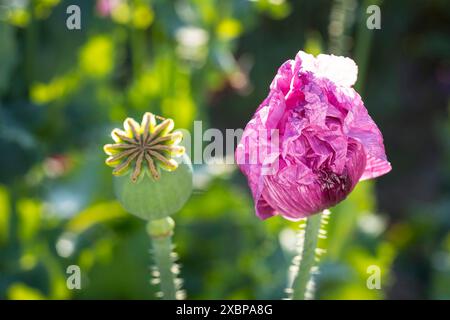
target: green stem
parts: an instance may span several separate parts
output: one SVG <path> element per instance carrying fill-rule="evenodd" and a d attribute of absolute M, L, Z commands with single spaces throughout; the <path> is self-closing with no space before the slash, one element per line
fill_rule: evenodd
<path fill-rule="evenodd" d="M 168 300 L 176 300 L 177 296 L 178 286 L 176 276 L 173 269 L 176 269 L 172 252 L 172 239 L 174 224 L 173 220 L 169 217 L 161 219 L 149 221 L 147 228 L 147 231 L 151 238 L 154 258 L 159 275 L 158 276 L 163 299 Z"/>
<path fill-rule="evenodd" d="M 143 54 L 142 45 L 143 40 L 141 36 L 141 31 L 135 29 L 131 26 L 130 25 L 129 30 L 130 47 L 131 53 L 131 61 L 132 67 L 133 77 L 136 78 L 140 75 L 142 67 L 142 58 Z"/>
<path fill-rule="evenodd" d="M 145 40 L 143 36 L 143 31 L 136 28 L 131 24 L 128 27 L 130 46 L 131 56 L 131 60 L 133 76 L 136 79 L 141 73 L 144 58 L 145 54 L 144 49 Z M 135 0 L 130 2 L 133 11 L 138 1 Z"/>
<path fill-rule="evenodd" d="M 338 55 L 347 55 L 349 48 L 348 38 L 347 34 L 351 26 L 351 18 L 354 13 L 355 7 L 352 0 L 334 0 L 332 5 L 330 17 L 329 30 L 329 52 Z"/>
<path fill-rule="evenodd" d="M 306 227 L 304 231 L 304 236 L 302 249 L 300 255 L 301 259 L 300 264 L 297 275 L 292 284 L 293 290 L 293 299 L 298 300 L 302 300 L 306 298 L 307 288 L 308 290 L 308 284 L 311 278 L 311 272 L 315 262 L 316 255 L 316 251 L 321 223 L 322 214 L 316 214 L 307 218 Z"/>
<path fill-rule="evenodd" d="M 34 21 L 33 13 L 34 9 L 33 7 L 31 11 L 30 21 L 25 31 L 25 51 L 24 60 L 25 58 L 24 65 L 24 75 L 28 92 L 34 80 L 34 60 L 36 49 L 37 44 L 36 31 L 37 25 Z"/>
<path fill-rule="evenodd" d="M 362 5 L 360 9 L 360 18 L 357 35 L 357 39 L 354 52 L 355 61 L 357 62 L 358 66 L 358 80 L 355 86 L 355 90 L 356 89 L 360 95 L 363 95 L 363 88 L 365 80 L 368 63 L 372 44 L 373 37 L 375 30 L 368 30 L 366 23 L 366 10 L 369 5 L 381 5 L 381 0 L 365 0 Z"/>

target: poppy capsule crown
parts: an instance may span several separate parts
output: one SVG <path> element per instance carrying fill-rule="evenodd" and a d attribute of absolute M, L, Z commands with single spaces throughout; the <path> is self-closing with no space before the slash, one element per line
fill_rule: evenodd
<path fill-rule="evenodd" d="M 143 167 L 146 166 L 154 179 L 158 180 L 160 176 L 157 166 L 168 171 L 172 171 L 176 169 L 178 164 L 172 157 L 184 155 L 185 147 L 177 145 L 182 141 L 182 132 L 172 132 L 175 122 L 171 119 L 166 119 L 156 116 L 149 112 L 144 114 L 140 126 L 133 118 L 127 118 L 124 122 L 124 130 L 114 129 L 111 135 L 115 142 L 114 144 L 108 144 L 104 146 L 104 151 L 110 156 L 105 160 L 108 166 L 114 167 L 113 174 L 119 176 L 124 174 L 132 167 L 131 179 L 135 183 L 143 171 Z M 164 120 L 157 125 L 157 118 Z"/>
<path fill-rule="evenodd" d="M 111 134 L 115 143 L 105 145 L 104 150 L 109 157 L 105 160 L 107 165 L 113 167 L 115 193 L 119 201 L 127 211 L 143 219 L 152 220 L 164 218 L 180 210 L 190 196 L 192 189 L 192 168 L 189 157 L 185 153 L 185 148 L 179 145 L 183 137 L 182 132 L 178 131 L 173 132 L 174 126 L 174 120 L 159 117 L 148 112 L 143 115 L 141 125 L 131 118 L 127 118 L 124 122 L 124 130 L 114 129 Z"/>

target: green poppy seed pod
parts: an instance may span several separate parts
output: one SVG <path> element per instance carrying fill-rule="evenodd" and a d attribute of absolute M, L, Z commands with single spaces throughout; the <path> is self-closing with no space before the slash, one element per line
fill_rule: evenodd
<path fill-rule="evenodd" d="M 188 199 L 192 191 L 192 166 L 189 158 L 185 153 L 185 148 L 179 145 L 182 138 L 182 133 L 178 131 L 172 132 L 174 125 L 173 120 L 160 118 L 148 112 L 143 117 L 141 124 L 130 118 L 125 119 L 124 130 L 114 129 L 111 133 L 115 143 L 105 145 L 104 150 L 109 156 L 105 163 L 114 168 L 113 172 L 114 178 L 114 188 L 116 196 L 124 208 L 132 214 L 146 220 L 153 220 L 165 218 L 180 210 Z M 158 125 L 156 119 L 163 119 Z"/>
<path fill-rule="evenodd" d="M 178 169 L 171 171 L 161 170 L 159 180 L 152 179 L 151 175 L 147 172 L 141 175 L 135 183 L 130 177 L 131 173 L 113 178 L 114 190 L 117 198 L 124 208 L 132 214 L 146 220 L 151 220 L 160 219 L 172 215 L 182 208 L 189 198 L 192 190 L 192 168 L 188 156 L 183 156 L 183 161 L 178 164 Z"/>

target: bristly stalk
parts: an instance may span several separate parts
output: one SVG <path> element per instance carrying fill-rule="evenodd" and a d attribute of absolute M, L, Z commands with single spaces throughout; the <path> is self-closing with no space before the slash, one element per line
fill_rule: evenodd
<path fill-rule="evenodd" d="M 289 282 L 288 289 L 286 290 L 289 299 L 302 300 L 311 299 L 314 297 L 315 283 L 314 278 L 318 271 L 317 263 L 319 260 L 319 256 L 325 252 L 325 250 L 318 248 L 318 242 L 320 238 L 326 238 L 326 233 L 324 225 L 328 223 L 327 219 L 328 219 L 330 212 L 325 209 L 323 213 L 310 216 L 306 220 L 306 225 L 304 225 L 300 231 L 300 236 L 298 244 L 298 255 L 294 258 L 290 269 L 291 275 Z"/>
<path fill-rule="evenodd" d="M 179 267 L 175 262 L 176 254 L 172 252 L 172 238 L 174 226 L 174 221 L 169 217 L 161 219 L 148 221 L 147 231 L 150 236 L 152 243 L 152 252 L 155 263 L 152 273 L 153 278 L 152 281 L 153 284 L 159 284 L 161 290 L 158 294 L 159 297 L 165 300 L 180 300 L 184 298 L 184 293 L 181 289 L 182 280 L 176 277 L 179 272 Z"/>

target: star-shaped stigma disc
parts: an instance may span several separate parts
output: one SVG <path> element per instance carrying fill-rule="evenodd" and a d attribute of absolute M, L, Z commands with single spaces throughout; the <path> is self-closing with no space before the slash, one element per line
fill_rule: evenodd
<path fill-rule="evenodd" d="M 150 173 L 155 180 L 159 179 L 160 175 L 158 167 L 168 171 L 174 171 L 178 166 L 178 162 L 171 157 L 181 156 L 185 152 L 185 148 L 178 145 L 182 139 L 182 133 L 178 131 L 172 132 L 175 122 L 171 119 L 166 119 L 156 116 L 149 112 L 145 112 L 141 124 L 137 123 L 133 118 L 127 118 L 124 122 L 124 131 L 119 129 L 114 129 L 111 134 L 115 142 L 114 144 L 108 144 L 104 146 L 104 150 L 109 156 L 106 161 L 107 166 L 114 167 L 113 174 L 118 175 L 125 174 L 130 169 L 132 169 L 131 179 L 135 183 L 146 165 Z M 157 125 L 157 119 L 162 121 Z"/>

